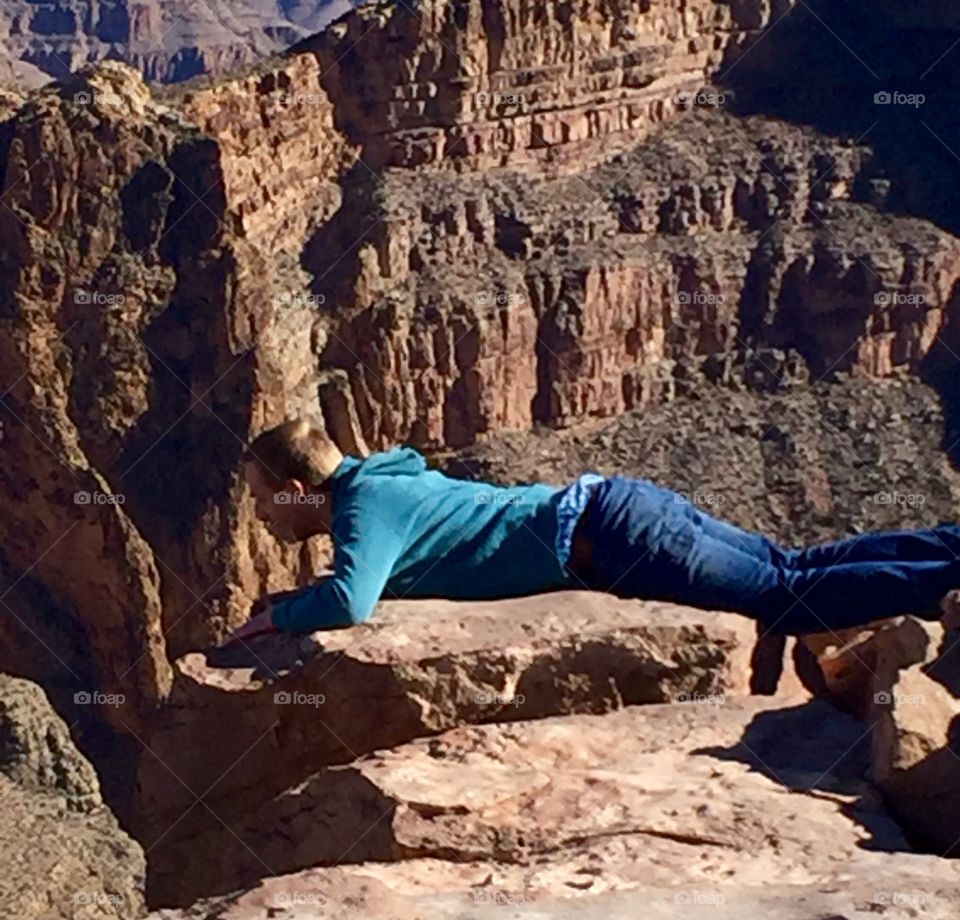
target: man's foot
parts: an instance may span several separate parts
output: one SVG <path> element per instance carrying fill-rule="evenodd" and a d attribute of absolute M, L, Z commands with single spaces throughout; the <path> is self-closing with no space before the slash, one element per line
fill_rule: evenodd
<path fill-rule="evenodd" d="M 945 628 L 949 630 L 960 628 L 960 589 L 955 589 L 947 593 L 941 601 L 940 607 L 942 614 L 942 621 Z"/>

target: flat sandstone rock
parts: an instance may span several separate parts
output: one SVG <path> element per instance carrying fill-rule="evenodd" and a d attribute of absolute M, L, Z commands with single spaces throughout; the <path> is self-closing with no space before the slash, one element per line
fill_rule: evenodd
<path fill-rule="evenodd" d="M 588 592 L 559 592 L 520 599 L 485 603 L 430 600 L 385 602 L 369 624 L 353 629 L 318 633 L 306 640 L 270 637 L 250 644 L 244 660 L 213 666 L 215 657 L 193 652 L 177 662 L 173 694 L 140 764 L 137 813 L 145 817 L 137 835 L 152 849 L 151 865 L 159 866 L 189 838 L 211 826 L 206 808 L 187 811 L 202 793 L 205 805 L 227 824 L 305 779 L 324 765 L 349 762 L 358 756 L 466 724 L 526 720 L 567 713 L 604 713 L 629 705 L 748 693 L 757 626 L 745 617 L 657 603 L 623 600 Z"/>
<path fill-rule="evenodd" d="M 295 918 L 438 918 L 647 917 L 796 918 L 953 918 L 960 915 L 960 865 L 910 853 L 900 832 L 863 780 L 869 743 L 865 724 L 835 711 L 825 703 L 731 698 L 631 708 L 599 715 L 567 715 L 530 722 L 464 727 L 324 770 L 218 835 L 205 849 L 171 870 L 170 890 L 193 874 L 248 893 L 159 912 L 156 920 Z"/>

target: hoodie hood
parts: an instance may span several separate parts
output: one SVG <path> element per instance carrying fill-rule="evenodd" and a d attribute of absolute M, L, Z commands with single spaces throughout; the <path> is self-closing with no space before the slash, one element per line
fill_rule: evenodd
<path fill-rule="evenodd" d="M 416 476 L 428 469 L 426 459 L 417 451 L 410 447 L 395 447 L 386 451 L 374 453 L 364 459 L 351 455 L 346 455 L 331 477 L 338 487 L 342 484 L 354 481 L 361 477 L 374 476 Z"/>

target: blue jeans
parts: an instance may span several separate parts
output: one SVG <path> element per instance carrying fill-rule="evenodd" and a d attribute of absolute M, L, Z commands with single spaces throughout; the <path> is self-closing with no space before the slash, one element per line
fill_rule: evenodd
<path fill-rule="evenodd" d="M 960 525 L 944 524 L 928 529 L 880 531 L 795 549 L 785 547 L 756 532 L 747 531 L 703 511 L 677 493 L 643 479 L 614 476 L 596 486 L 582 531 L 593 543 L 593 568 L 587 586 L 619 597 L 663 600 L 705 609 L 736 612 L 758 619 L 770 633 L 795 635 L 841 629 L 907 613 L 930 619 L 939 618 L 939 602 L 945 593 L 960 586 Z"/>

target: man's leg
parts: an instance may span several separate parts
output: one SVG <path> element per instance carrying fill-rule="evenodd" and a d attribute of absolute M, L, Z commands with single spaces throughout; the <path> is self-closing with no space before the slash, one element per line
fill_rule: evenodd
<path fill-rule="evenodd" d="M 820 568 L 840 563 L 852 562 L 911 561 L 960 561 L 960 526 L 952 524 L 941 524 L 934 527 L 909 530 L 885 530 L 872 532 L 817 544 L 810 547 L 785 550 L 787 562 L 794 568 Z"/>
<path fill-rule="evenodd" d="M 642 480 L 613 477 L 599 487 L 590 521 L 598 588 L 621 596 L 668 600 L 697 607 L 740 612 L 755 617 L 776 633 L 799 634 L 843 628 L 905 613 L 936 617 L 941 596 L 960 584 L 960 563 L 956 559 L 841 562 L 835 565 L 798 567 L 783 558 L 779 546 L 756 534 L 743 549 L 738 529 L 730 525 L 718 529 L 702 515 Z M 909 554 L 940 538 L 921 537 L 907 541 Z M 866 548 L 891 553 L 895 542 L 873 539 Z M 841 558 L 841 552 L 854 548 L 827 549 L 821 544 L 818 558 Z M 809 561 L 799 551 L 790 551 L 797 562 Z M 943 533 L 957 542 L 957 531 Z"/>
<path fill-rule="evenodd" d="M 686 504 L 684 512 L 695 526 L 706 535 L 771 563 L 781 562 L 795 569 L 820 568 L 843 563 L 893 561 L 960 561 L 960 524 L 942 524 L 929 528 L 886 530 L 870 532 L 799 548 L 788 548 L 755 531 L 751 531 Z"/>
<path fill-rule="evenodd" d="M 681 505 L 680 513 L 686 516 L 694 527 L 707 536 L 771 564 L 782 564 L 787 558 L 787 554 L 792 552 L 759 532 L 748 530 L 693 506 L 686 502 L 676 502 Z"/>
<path fill-rule="evenodd" d="M 910 613 L 925 618 L 938 618 L 940 601 L 949 590 L 960 584 L 960 561 L 868 561 L 846 562 L 822 567 L 796 568 L 767 564 L 707 536 L 697 539 L 687 558 L 669 558 L 662 560 L 667 583 L 675 601 L 699 607 L 731 610 L 757 618 L 771 633 L 795 635 L 843 629 L 881 619 Z"/>

